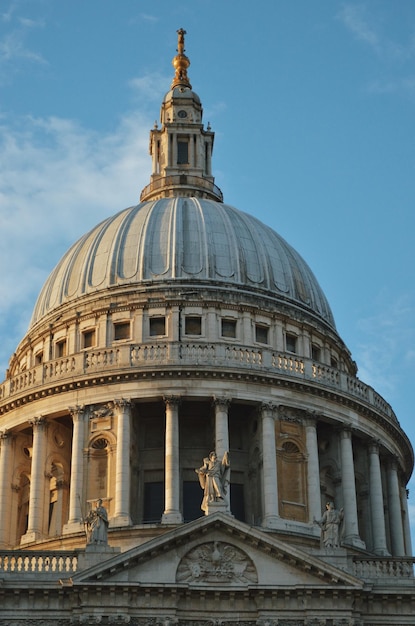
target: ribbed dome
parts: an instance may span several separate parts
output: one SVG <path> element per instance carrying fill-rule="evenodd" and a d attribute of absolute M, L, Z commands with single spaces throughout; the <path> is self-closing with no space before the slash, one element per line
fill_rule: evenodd
<path fill-rule="evenodd" d="M 262 291 L 281 301 L 290 302 L 317 315 L 334 328 L 334 319 L 325 295 L 307 264 L 293 248 L 274 231 L 253 217 L 228 205 L 204 199 L 177 197 L 144 202 L 122 211 L 99 224 L 70 248 L 47 280 L 40 294 L 32 316 L 31 326 L 52 311 L 85 295 L 96 294 L 109 288 L 154 283 L 191 281 L 193 285 L 223 284 L 250 291 Z"/>

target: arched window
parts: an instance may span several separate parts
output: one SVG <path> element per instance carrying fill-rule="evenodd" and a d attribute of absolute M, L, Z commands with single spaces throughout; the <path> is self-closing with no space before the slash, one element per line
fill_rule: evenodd
<path fill-rule="evenodd" d="M 301 451 L 298 443 L 291 439 L 286 439 L 279 443 L 277 453 L 277 469 L 281 517 L 288 519 L 304 522 L 307 522 L 307 504 L 306 481 L 306 460 L 304 455 Z"/>
<path fill-rule="evenodd" d="M 87 503 L 101 499 L 108 502 L 107 507 L 110 513 L 111 497 L 111 473 L 112 447 L 109 440 L 106 436 L 98 435 L 92 439 L 89 446 L 87 480 Z"/>

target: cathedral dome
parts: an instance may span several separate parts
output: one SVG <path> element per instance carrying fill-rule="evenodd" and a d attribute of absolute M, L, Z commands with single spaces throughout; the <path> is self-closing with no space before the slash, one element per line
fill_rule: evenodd
<path fill-rule="evenodd" d="M 238 290 L 239 294 L 262 293 L 273 300 L 290 304 L 318 317 L 333 328 L 335 324 L 327 299 L 309 267 L 297 252 L 276 232 L 255 218 L 228 205 L 206 199 L 177 197 L 144 202 L 120 212 L 99 224 L 72 246 L 48 278 L 41 292 L 34 310 L 31 326 L 62 305 L 111 289 L 143 287 L 149 284 L 189 284 L 193 287 L 203 289 L 212 286 Z"/>

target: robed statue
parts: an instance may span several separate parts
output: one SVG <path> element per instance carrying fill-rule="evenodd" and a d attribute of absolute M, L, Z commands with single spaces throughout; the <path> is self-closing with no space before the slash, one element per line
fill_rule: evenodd
<path fill-rule="evenodd" d="M 87 536 L 87 544 L 89 545 L 94 544 L 107 545 L 108 529 L 108 516 L 106 508 L 102 504 L 102 500 L 98 499 L 95 507 L 90 511 L 85 519 L 86 532 Z"/>
<path fill-rule="evenodd" d="M 209 456 L 203 459 L 203 464 L 200 468 L 195 470 L 199 477 L 200 485 L 204 492 L 204 496 L 201 505 L 201 509 L 207 514 L 209 504 L 216 502 L 224 501 L 228 490 L 230 469 L 229 456 L 228 452 L 224 453 L 222 460 L 219 460 L 215 451 L 211 451 Z"/>
<path fill-rule="evenodd" d="M 335 507 L 333 502 L 328 502 L 326 505 L 326 510 L 320 520 L 314 520 L 314 522 L 320 526 L 322 532 L 321 537 L 322 543 L 325 548 L 337 548 L 340 544 L 340 526 L 343 520 L 344 514 L 343 509 L 337 510 Z"/>

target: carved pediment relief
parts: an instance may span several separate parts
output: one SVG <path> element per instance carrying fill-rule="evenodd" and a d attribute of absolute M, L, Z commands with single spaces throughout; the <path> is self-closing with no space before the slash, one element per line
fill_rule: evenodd
<path fill-rule="evenodd" d="M 293 546 L 279 540 L 275 536 L 244 524 L 223 513 L 215 513 L 167 532 L 121 554 L 78 572 L 73 578 L 73 584 L 81 584 L 86 581 L 102 584 L 120 582 L 144 585 L 180 585 L 212 587 L 275 586 L 300 585 L 345 585 L 360 588 L 361 582 L 349 574 Z"/>
<path fill-rule="evenodd" d="M 204 543 L 189 551 L 182 559 L 178 567 L 175 581 L 179 583 L 206 584 L 258 583 L 257 571 L 253 562 L 246 553 L 234 545 L 218 541 Z"/>

